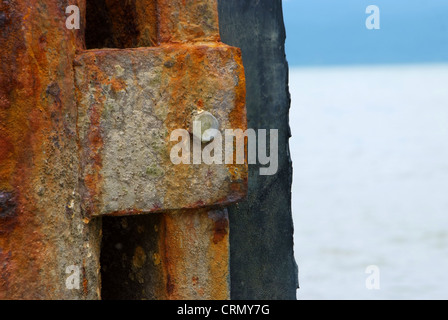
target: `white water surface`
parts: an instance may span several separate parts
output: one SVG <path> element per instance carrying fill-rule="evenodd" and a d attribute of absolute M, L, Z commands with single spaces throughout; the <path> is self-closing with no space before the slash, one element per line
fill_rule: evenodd
<path fill-rule="evenodd" d="M 448 299 L 448 65 L 419 65 L 307 68 L 292 69 L 290 73 L 290 90 L 292 95 L 291 122 L 292 133 L 291 150 L 294 163 L 293 210 L 295 229 L 295 253 L 300 273 L 299 299 Z M 377 265 L 380 271 L 380 290 L 366 290 L 366 267 L 370 265 Z"/>

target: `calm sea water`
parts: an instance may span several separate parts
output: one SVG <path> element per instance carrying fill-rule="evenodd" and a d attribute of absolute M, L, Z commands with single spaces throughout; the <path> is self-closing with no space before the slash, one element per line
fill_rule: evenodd
<path fill-rule="evenodd" d="M 311 68 L 291 69 L 290 88 L 292 96 L 291 121 L 292 133 L 291 150 L 294 163 L 293 208 L 295 228 L 295 252 L 300 271 L 299 299 L 448 299 L 448 65 L 407 65 L 399 66 Z M 380 271 L 380 290 L 366 290 L 366 267 L 370 265 L 377 265 Z"/>

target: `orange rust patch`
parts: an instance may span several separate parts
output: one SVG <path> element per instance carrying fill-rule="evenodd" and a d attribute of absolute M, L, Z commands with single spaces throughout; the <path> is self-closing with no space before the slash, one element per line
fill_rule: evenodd
<path fill-rule="evenodd" d="M 85 277 L 84 276 L 83 283 L 83 289 L 84 295 L 87 295 L 88 291 L 88 279 Z"/>
<path fill-rule="evenodd" d="M 199 210 L 182 210 L 163 215 L 160 234 L 159 249 L 162 256 L 162 266 L 164 273 L 166 299 L 229 299 L 229 286 L 228 279 L 229 263 L 228 220 L 227 214 L 214 212 L 211 219 L 206 208 Z"/>
<path fill-rule="evenodd" d="M 158 22 L 158 37 L 160 43 L 167 42 L 176 42 L 205 41 L 216 42 L 220 41 L 218 21 L 217 0 L 197 0 L 193 1 L 177 0 L 157 0 Z"/>
<path fill-rule="evenodd" d="M 91 146 L 91 150 L 85 151 L 89 153 L 91 161 L 89 165 L 91 172 L 90 174 L 87 174 L 84 181 L 88 192 L 89 192 L 89 199 L 95 199 L 100 192 L 101 173 L 102 163 L 102 159 L 101 152 L 99 152 L 103 145 L 102 136 L 100 130 L 100 123 L 102 108 L 98 105 L 93 105 L 90 114 L 90 128 L 88 136 L 89 144 Z M 90 209 L 93 213 L 96 209 L 95 203 L 91 202 L 89 204 Z M 85 197 L 84 200 L 88 200 Z"/>
<path fill-rule="evenodd" d="M 123 90 L 126 88 L 126 84 L 123 80 L 119 79 L 120 80 L 112 79 L 111 84 L 111 88 L 116 92 Z"/>

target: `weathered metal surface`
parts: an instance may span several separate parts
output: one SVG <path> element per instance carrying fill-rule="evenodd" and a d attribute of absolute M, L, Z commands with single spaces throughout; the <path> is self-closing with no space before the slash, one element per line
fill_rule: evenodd
<path fill-rule="evenodd" d="M 1 58 L 0 75 L 0 299 L 99 299 L 99 259 L 100 221 L 86 222 L 81 215 L 78 187 L 78 153 L 76 139 L 76 105 L 74 95 L 74 79 L 72 63 L 76 50 L 83 47 L 82 31 L 69 31 L 65 27 L 67 1 L 16 0 L 0 2 L 0 54 Z M 80 290 L 69 290 L 66 286 L 66 268 L 72 265 L 80 267 Z M 84 1 L 74 0 L 72 4 L 78 5 L 83 12 L 85 6 Z"/>
<path fill-rule="evenodd" d="M 129 48 L 154 46 L 163 43 L 208 42 L 219 42 L 219 27 L 216 0 L 88 0 L 87 5 L 87 18 L 88 28 L 86 36 L 86 41 L 88 49 L 99 48 Z"/>
<path fill-rule="evenodd" d="M 158 177 L 160 171 L 145 162 L 152 155 L 142 152 L 143 157 L 132 157 L 141 142 L 144 150 L 153 150 L 162 161 L 158 164 L 169 166 L 167 155 L 170 149 L 168 134 L 173 129 L 187 128 L 191 120 L 187 113 L 196 110 L 210 110 L 219 120 L 222 128 L 245 129 L 244 77 L 239 50 L 218 43 L 216 0 L 181 1 L 177 0 L 148 0 L 119 2 L 113 0 L 89 1 L 89 5 L 99 5 L 87 21 L 95 21 L 95 14 L 105 14 L 108 28 L 93 32 L 101 23 L 88 26 L 93 35 L 88 48 L 107 44 L 121 48 L 169 43 L 157 48 L 146 48 L 121 51 L 130 61 L 124 61 L 117 52 L 116 58 L 121 64 L 100 63 L 103 52 L 115 54 L 118 50 L 89 51 L 84 53 L 85 1 L 39 0 L 12 0 L 0 2 L 0 50 L 2 61 L 0 72 L 0 299 L 100 299 L 99 262 L 102 220 L 85 215 L 111 204 L 110 213 L 128 214 L 184 207 L 199 208 L 208 204 L 223 205 L 244 195 L 247 176 L 244 166 L 220 165 L 210 171 L 190 165 L 181 165 L 164 169 L 163 180 Z M 207 208 L 122 218 L 106 217 L 103 262 L 104 288 L 106 297 L 168 299 L 224 299 L 229 297 L 229 223 L 226 211 Z M 145 189 L 140 205 L 125 195 L 114 204 L 114 174 L 118 171 L 127 174 L 125 165 L 139 169 L 143 162 L 143 181 L 131 170 L 130 183 Z M 78 93 L 92 91 L 94 105 L 86 104 L 78 110 L 75 95 L 73 63 L 76 53 L 81 54 L 74 67 L 79 72 L 83 67 L 92 81 L 78 87 Z M 70 4 L 81 8 L 81 30 L 67 30 L 65 8 Z M 71 266 L 80 267 L 80 289 L 66 287 L 67 270 Z M 163 182 L 166 189 L 154 188 L 164 202 L 159 205 L 144 184 L 149 175 L 150 183 Z M 144 126 L 154 124 L 163 137 L 146 140 L 152 129 Z M 126 104 L 129 97 L 144 92 L 143 98 L 134 105 Z M 114 146 L 113 139 L 121 128 L 128 135 Z M 117 113 L 115 107 L 129 117 L 115 125 Z M 159 111 L 148 117 L 143 115 L 147 106 Z M 138 52 L 147 53 L 150 59 L 132 58 Z M 226 190 L 221 190 L 214 179 L 223 179 Z M 159 143 L 165 145 L 164 152 L 157 151 Z M 103 102 L 109 102 L 113 112 L 107 115 L 108 105 Z M 158 77 L 164 86 L 151 82 Z M 118 186 L 126 185 L 119 175 Z M 192 180 L 196 172 L 201 182 Z M 146 146 L 147 141 L 155 141 L 154 145 Z M 112 240 L 122 237 L 121 244 Z M 107 258 L 118 258 L 116 264 Z M 119 277 L 121 271 L 129 280 Z M 121 141 L 127 143 L 119 150 Z M 203 193 L 200 198 L 195 190 Z"/>
<path fill-rule="evenodd" d="M 209 111 L 218 119 L 223 135 L 225 129 L 246 129 L 244 72 L 239 49 L 216 43 L 212 45 L 165 45 L 161 47 L 118 50 L 90 50 L 78 56 L 75 62 L 76 84 L 79 104 L 78 117 L 83 185 L 83 202 L 91 215 L 125 215 L 230 204 L 244 197 L 247 183 L 247 164 L 225 164 L 225 138 L 221 144 L 222 152 L 222 164 L 192 164 L 193 148 L 201 149 L 207 146 L 190 146 L 190 164 L 173 164 L 170 158 L 171 149 L 180 141 L 170 141 L 170 134 L 177 129 L 191 130 L 193 116 L 197 110 Z"/>
<path fill-rule="evenodd" d="M 217 6 L 217 0 L 157 0 L 158 22 L 158 38 L 160 43 L 169 42 L 188 42 L 192 41 L 197 42 L 201 41 L 216 42 L 220 42 Z"/>
<path fill-rule="evenodd" d="M 193 214 L 189 211 L 175 212 L 164 215 L 164 222 L 161 236 L 162 244 L 161 250 L 164 254 L 164 270 L 167 298 L 176 300 L 193 299 L 213 299 L 221 300 L 230 298 L 229 273 L 229 243 L 228 239 L 229 229 L 227 210 L 197 210 Z"/>
<path fill-rule="evenodd" d="M 143 216 L 115 217 L 105 217 L 103 222 L 104 228 L 104 239 L 102 253 L 103 299 L 226 299 L 230 298 L 229 281 L 229 222 L 226 210 L 209 211 L 202 209 Z"/>
<path fill-rule="evenodd" d="M 229 222 L 226 210 L 204 209 L 181 210 L 150 215 L 119 217 L 103 217 L 104 239 L 102 251 L 103 298 L 109 299 L 230 299 L 229 276 Z M 164 45 L 152 51 L 165 53 L 157 57 L 158 63 L 153 70 L 162 70 L 160 76 L 148 71 L 146 82 L 157 77 L 163 90 L 161 95 L 151 96 L 146 88 L 149 99 L 154 115 L 163 119 L 156 122 L 156 127 L 166 128 L 162 132 L 180 128 L 188 129 L 195 110 L 209 110 L 218 118 L 222 130 L 230 123 L 232 129 L 246 128 L 245 103 L 245 82 L 239 50 L 225 46 L 219 42 L 218 23 L 216 9 L 216 0 L 180 1 L 159 0 L 158 5 L 158 42 Z M 180 165 L 168 170 L 167 182 L 161 181 L 157 186 L 167 183 L 170 187 L 165 189 L 161 199 L 168 199 L 168 203 L 184 204 L 202 193 L 212 191 L 207 197 L 209 202 L 222 190 L 214 188 L 213 175 L 220 171 L 229 177 L 220 187 L 228 186 L 230 181 L 241 181 L 235 185 L 239 198 L 246 187 L 246 164 L 238 173 L 233 170 L 234 166 L 210 166 L 205 173 L 205 167 L 196 168 L 190 165 Z M 152 53 L 151 58 L 141 62 L 141 66 L 153 63 L 155 57 Z M 205 204 L 204 198 L 192 205 L 197 208 Z M 105 140 L 99 138 L 97 148 L 104 148 Z M 167 137 L 162 135 L 161 144 L 167 146 Z M 195 173 L 198 184 L 191 183 Z M 99 162 L 104 169 L 103 157 Z M 140 79 L 131 75 L 129 79 Z M 234 79 L 229 78 L 229 74 L 233 74 Z M 224 196 L 229 197 L 228 189 Z M 190 45 L 178 45 L 186 42 Z"/>

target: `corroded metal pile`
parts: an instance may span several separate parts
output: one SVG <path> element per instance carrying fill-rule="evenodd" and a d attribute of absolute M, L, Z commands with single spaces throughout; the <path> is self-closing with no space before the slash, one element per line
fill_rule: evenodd
<path fill-rule="evenodd" d="M 81 11 L 81 30 L 66 29 L 66 1 L 17 0 L 0 2 L 1 51 L 0 96 L 0 299 L 97 299 L 101 297 L 101 272 L 105 297 L 136 299 L 229 299 L 229 227 L 227 211 L 221 206 L 240 200 L 246 193 L 247 165 L 174 166 L 169 161 L 169 134 L 173 129 L 188 128 L 194 110 L 211 111 L 220 121 L 222 129 L 246 128 L 244 73 L 240 50 L 220 43 L 216 0 L 133 0 L 123 4 L 117 0 L 88 1 L 80 0 L 70 1 Z M 79 289 L 67 286 L 67 269 L 77 265 L 81 276 Z M 97 216 L 147 214 L 137 217 L 118 218 Z M 101 241 L 104 228 L 103 249 Z"/>

